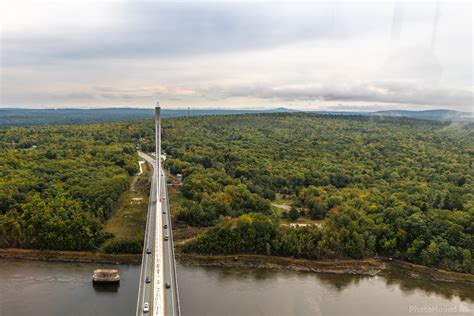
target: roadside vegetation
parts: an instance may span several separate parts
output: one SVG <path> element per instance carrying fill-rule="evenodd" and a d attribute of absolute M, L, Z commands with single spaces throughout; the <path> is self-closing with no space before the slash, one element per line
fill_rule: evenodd
<path fill-rule="evenodd" d="M 454 127 L 447 123 L 398 118 L 387 118 L 351 116 L 326 116 L 298 113 L 294 114 L 264 114 L 178 118 L 164 121 L 163 148 L 169 155 L 165 165 L 174 174 L 183 174 L 182 198 L 174 200 L 173 206 L 178 224 L 208 228 L 185 244 L 184 251 L 205 254 L 247 253 L 316 259 L 325 258 L 353 258 L 358 259 L 383 256 L 455 271 L 474 273 L 473 257 L 474 253 L 474 127 L 472 123 Z M 325 224 L 300 227 L 284 225 L 299 222 L 310 223 L 315 221 Z M 271 204 L 280 204 L 283 196 L 288 211 Z"/>
<path fill-rule="evenodd" d="M 150 187 L 150 178 L 152 170 L 148 164 L 142 163 L 142 173 L 134 177 L 127 191 L 123 193 L 120 199 L 116 210 L 111 218 L 106 223 L 102 231 L 113 235 L 114 237 L 107 240 L 101 247 L 102 250 L 109 253 L 141 253 L 145 231 L 148 202 L 148 198 Z"/>

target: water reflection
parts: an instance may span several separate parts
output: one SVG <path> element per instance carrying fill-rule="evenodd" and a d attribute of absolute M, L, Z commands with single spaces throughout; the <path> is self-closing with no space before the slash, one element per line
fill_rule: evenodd
<path fill-rule="evenodd" d="M 105 284 L 93 283 L 93 287 L 96 292 L 118 292 L 120 285 L 119 283 L 113 284 Z"/>
<path fill-rule="evenodd" d="M 265 280 L 274 278 L 275 274 L 275 271 L 269 269 L 249 268 L 242 267 L 242 268 L 216 267 L 209 266 L 211 267 L 198 267 L 209 277 L 216 277 L 220 280 L 224 281 L 241 280 Z"/>
<path fill-rule="evenodd" d="M 438 282 L 410 276 L 406 272 L 395 269 L 388 269 L 378 276 L 344 275 L 248 268 L 202 267 L 177 265 L 181 307 L 183 315 L 359 315 L 407 315 L 411 306 L 463 306 L 464 310 L 474 311 L 474 285 L 470 284 Z M 130 315 L 135 312 L 140 266 L 119 266 L 121 278 L 120 287 L 100 284 L 92 287 L 91 272 L 99 266 L 95 264 L 76 264 L 55 262 L 15 261 L 0 260 L 0 315 Z M 29 304 L 24 304 L 27 296 Z"/>
<path fill-rule="evenodd" d="M 132 266 L 126 265 L 112 266 L 119 269 L 121 277 L 120 285 L 93 284 L 92 279 L 93 271 L 98 268 L 111 268 L 111 265 L 80 263 L 50 262 L 0 259 L 0 315 L 38 315 L 42 316 L 69 315 L 79 316 L 86 315 L 108 315 L 121 316 L 135 314 L 140 266 Z"/>
<path fill-rule="evenodd" d="M 317 273 L 319 274 L 314 274 L 316 278 L 325 284 L 329 285 L 332 288 L 341 291 L 350 286 L 356 286 L 361 283 L 359 282 L 373 278 L 370 276 L 343 274 Z"/>
<path fill-rule="evenodd" d="M 413 306 L 439 306 L 458 307 L 463 305 L 464 310 L 474 311 L 473 295 L 474 285 L 458 283 L 435 282 L 430 280 L 414 278 L 403 272 L 389 270 L 385 273 L 377 276 L 344 275 L 306 272 L 282 271 L 278 270 L 246 268 L 178 266 L 178 278 L 180 289 L 180 298 L 183 315 L 389 315 L 406 315 Z"/>
<path fill-rule="evenodd" d="M 396 267 L 389 267 L 377 276 L 354 275 L 348 274 L 319 273 L 286 271 L 255 268 L 249 268 L 209 267 L 203 266 L 201 267 L 193 267 L 204 273 L 206 278 L 217 278 L 218 282 L 236 282 L 255 281 L 257 282 L 273 280 L 282 275 L 290 275 L 294 278 L 306 279 L 309 278 L 314 278 L 316 282 L 324 284 L 329 288 L 341 292 L 348 288 L 357 288 L 363 283 L 370 282 L 373 287 L 383 288 L 389 291 L 394 291 L 397 287 L 404 295 L 409 296 L 421 291 L 428 296 L 433 294 L 440 295 L 444 298 L 450 300 L 458 297 L 462 301 L 474 302 L 474 285 L 469 283 L 435 281 L 400 269 Z"/>
<path fill-rule="evenodd" d="M 428 295 L 436 294 L 450 300 L 458 296 L 461 301 L 467 301 L 474 302 L 474 285 L 472 284 L 457 282 L 444 282 L 427 279 L 411 272 L 407 274 L 407 271 L 398 269 L 395 267 L 390 267 L 382 273 L 383 278 L 387 286 L 396 285 L 407 295 L 421 291 Z"/>

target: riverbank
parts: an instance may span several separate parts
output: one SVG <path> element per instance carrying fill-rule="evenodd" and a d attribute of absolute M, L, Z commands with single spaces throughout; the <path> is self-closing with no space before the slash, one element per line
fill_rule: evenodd
<path fill-rule="evenodd" d="M 141 260 L 142 254 L 110 254 L 98 252 L 70 251 L 34 250 L 36 249 L 0 248 L 0 258 L 32 260 L 53 261 L 69 262 L 92 263 L 121 264 L 140 264 Z"/>
<path fill-rule="evenodd" d="M 453 282 L 461 282 L 470 283 L 474 284 L 474 274 L 456 272 L 433 268 L 428 267 L 421 265 L 414 264 L 407 262 L 397 260 L 390 263 L 405 271 L 412 277 L 425 278 L 429 278 L 436 281 Z"/>
<path fill-rule="evenodd" d="M 389 261 L 383 258 L 378 259 L 374 258 L 358 260 L 351 259 L 313 260 L 291 258 L 248 254 L 232 255 L 215 255 L 211 256 L 192 254 L 176 253 L 176 259 L 183 264 L 202 266 L 244 267 L 275 269 L 297 271 L 321 273 L 346 274 L 365 275 L 373 276 L 378 274 L 386 269 L 388 265 L 395 266 L 407 272 L 410 276 L 420 278 L 425 278 L 437 281 L 452 282 L 460 282 L 474 284 L 474 274 L 461 273 L 432 268 L 400 261 Z"/>
<path fill-rule="evenodd" d="M 350 259 L 316 260 L 299 259 L 282 257 L 247 254 L 231 255 L 207 255 L 187 254 L 180 252 L 176 254 L 176 260 L 181 264 L 195 266 L 206 266 L 254 268 L 297 271 L 319 273 L 345 274 L 374 276 L 385 270 L 388 265 L 395 266 L 404 271 L 412 277 L 447 282 L 458 282 L 474 284 L 474 275 L 431 268 L 424 266 L 396 260 L 388 262 L 384 259 L 378 259 L 374 258 L 359 260 Z M 110 254 L 98 252 L 66 251 L 60 251 L 25 249 L 12 248 L 6 249 L 0 247 L 0 258 L 13 259 L 70 262 L 116 264 L 141 264 L 141 254 Z"/>
<path fill-rule="evenodd" d="M 336 259 L 338 260 L 311 260 L 282 257 L 247 254 L 233 255 L 218 255 L 208 256 L 192 254 L 186 254 L 180 253 L 175 256 L 180 263 L 185 264 L 203 266 L 247 267 L 256 268 L 264 268 L 296 271 L 315 272 L 322 272 L 326 273 L 343 274 L 375 275 L 385 268 L 385 264 L 382 261 L 374 259 L 354 260 Z"/>

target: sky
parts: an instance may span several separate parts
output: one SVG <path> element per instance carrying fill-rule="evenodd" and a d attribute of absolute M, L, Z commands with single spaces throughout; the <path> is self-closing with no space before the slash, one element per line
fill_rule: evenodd
<path fill-rule="evenodd" d="M 235 2 L 231 3 L 201 2 L 111 1 L 45 1 L 1 0 L 0 8 L 0 107 L 56 108 L 153 107 L 158 99 L 164 108 L 267 108 L 285 107 L 305 110 L 364 111 L 395 109 L 425 110 L 439 108 L 473 112 L 473 43 L 472 24 L 473 6 L 471 2 L 344 2 L 340 1 L 287 3 L 277 2 Z"/>

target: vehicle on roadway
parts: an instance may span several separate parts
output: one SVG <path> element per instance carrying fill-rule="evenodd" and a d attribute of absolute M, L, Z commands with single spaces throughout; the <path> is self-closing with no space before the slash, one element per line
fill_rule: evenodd
<path fill-rule="evenodd" d="M 169 236 L 167 235 L 165 235 L 164 238 L 165 241 L 168 241 L 169 240 Z"/>
<path fill-rule="evenodd" d="M 169 289 L 171 286 L 169 282 L 166 282 L 165 285 L 165 287 Z"/>
<path fill-rule="evenodd" d="M 167 211 L 163 210 L 163 214 L 166 214 L 166 212 Z"/>
<path fill-rule="evenodd" d="M 143 310 L 144 314 L 145 313 L 149 312 L 149 307 L 148 302 L 145 302 Z"/>
<path fill-rule="evenodd" d="M 168 226 L 167 225 L 167 224 L 164 224 L 163 228 L 164 227 L 165 230 Z"/>
<path fill-rule="evenodd" d="M 150 283 L 151 281 L 151 279 L 148 275 L 146 278 L 146 283 Z"/>
<path fill-rule="evenodd" d="M 151 249 L 149 248 L 147 248 L 146 251 L 147 254 L 151 254 Z"/>

